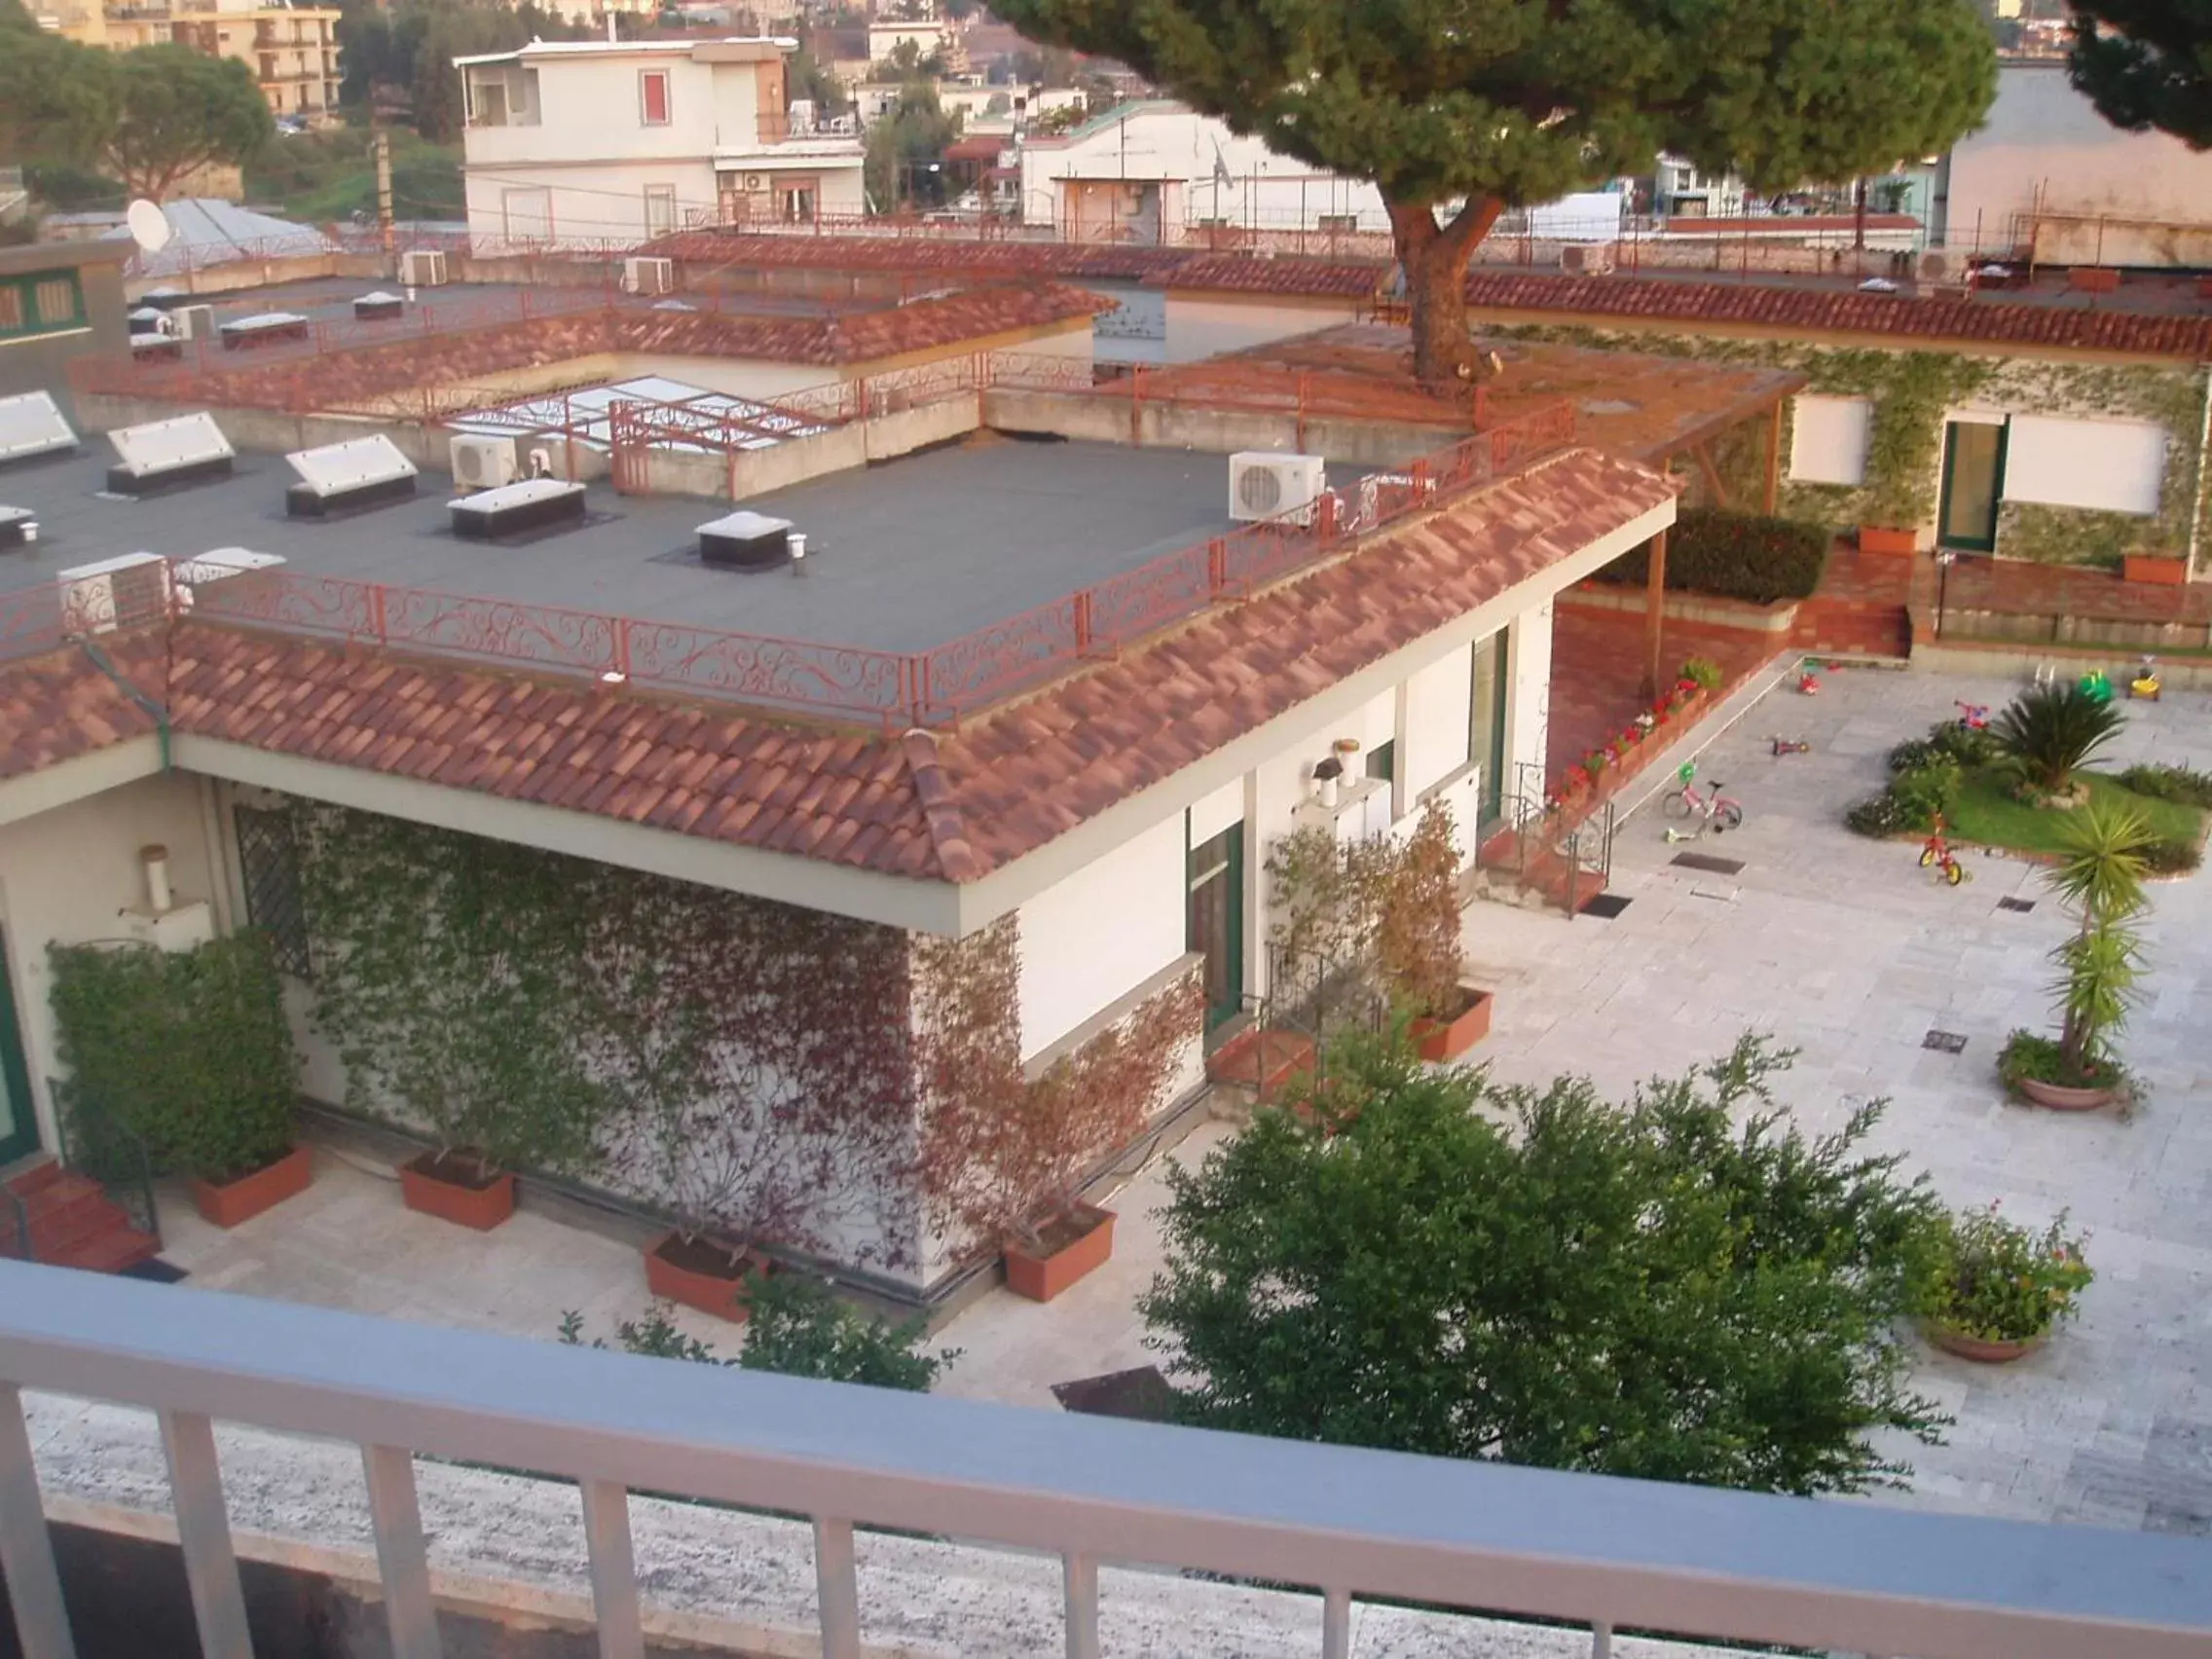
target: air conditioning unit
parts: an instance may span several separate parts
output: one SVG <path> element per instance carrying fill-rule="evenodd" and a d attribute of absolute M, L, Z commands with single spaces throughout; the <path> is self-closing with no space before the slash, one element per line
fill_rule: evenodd
<path fill-rule="evenodd" d="M 1610 275 L 1615 269 L 1614 248 L 1608 243 L 1568 243 L 1560 248 L 1560 270 L 1570 275 Z"/>
<path fill-rule="evenodd" d="M 460 433 L 452 437 L 449 450 L 451 469 L 455 484 L 465 492 L 477 492 L 498 488 L 516 481 L 519 469 L 515 445 L 512 438 Z"/>
<path fill-rule="evenodd" d="M 1235 523 L 1270 520 L 1308 526 L 1312 522 L 1315 505 L 1326 487 L 1324 458 L 1291 453 L 1242 452 L 1230 457 L 1230 516 Z"/>
<path fill-rule="evenodd" d="M 1942 252 L 1927 252 L 1920 255 L 1917 266 L 1917 277 L 1924 281 L 1938 281 L 1947 279 L 1951 275 L 1951 263 L 1949 255 Z"/>
<path fill-rule="evenodd" d="M 744 174 L 744 189 L 749 192 L 762 192 L 768 188 L 767 175 L 760 173 Z"/>
<path fill-rule="evenodd" d="M 166 560 L 152 552 L 139 552 L 57 571 L 55 576 L 65 631 L 73 635 L 92 635 L 160 619 L 168 612 L 170 570 Z"/>
<path fill-rule="evenodd" d="M 177 307 L 174 313 L 179 336 L 186 339 L 215 339 L 217 334 L 214 309 L 211 305 L 198 304 Z"/>
<path fill-rule="evenodd" d="M 443 286 L 449 281 L 445 252 L 437 250 L 410 250 L 400 255 L 399 277 L 403 284 L 415 287 Z"/>
<path fill-rule="evenodd" d="M 674 263 L 670 258 L 652 257 L 628 257 L 623 260 L 622 289 L 627 293 L 659 295 L 671 292 L 675 286 Z"/>

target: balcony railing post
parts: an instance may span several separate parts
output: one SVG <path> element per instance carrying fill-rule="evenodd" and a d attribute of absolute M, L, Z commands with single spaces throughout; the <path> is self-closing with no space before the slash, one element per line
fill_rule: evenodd
<path fill-rule="evenodd" d="M 399 1448 L 365 1446 L 362 1453 L 381 1579 L 394 1659 L 439 1659 L 441 1650 L 411 1454 Z"/>
<path fill-rule="evenodd" d="M 1208 584 L 1209 598 L 1216 603 L 1224 597 L 1228 584 L 1226 540 L 1215 536 L 1207 543 Z"/>
<path fill-rule="evenodd" d="M 1323 1639 L 1322 1659 L 1350 1659 L 1350 1592 L 1340 1589 L 1331 1589 L 1324 1592 L 1323 1610 Z"/>
<path fill-rule="evenodd" d="M 1098 1620 L 1097 1563 L 1090 1557 L 1070 1553 L 1063 1558 L 1066 1641 L 1066 1659 L 1101 1659 Z"/>
<path fill-rule="evenodd" d="M 601 1659 L 644 1659 L 645 1653 L 626 1491 L 619 1483 L 590 1480 L 580 1483 L 594 1608 Z"/>
<path fill-rule="evenodd" d="M 203 1659 L 254 1659 L 229 1524 L 210 1419 L 198 1414 L 164 1411 L 159 1418 L 168 1465 L 175 1520 Z"/>
<path fill-rule="evenodd" d="M 1088 656 L 1092 641 L 1092 593 L 1086 589 L 1074 596 L 1074 630 L 1076 654 L 1080 657 Z"/>
<path fill-rule="evenodd" d="M 823 1659 L 861 1659 L 860 1616 L 853 1528 L 849 1521 L 818 1518 L 814 1523 L 819 1622 Z"/>
<path fill-rule="evenodd" d="M 18 1391 L 13 1384 L 0 1383 L 0 1577 L 5 1579 L 18 1640 L 26 1659 L 74 1659 L 74 1646 Z"/>
<path fill-rule="evenodd" d="M 1611 1659 L 1612 1645 L 1612 1626 L 1606 1622 L 1593 1622 L 1592 1630 L 1591 1659 Z"/>

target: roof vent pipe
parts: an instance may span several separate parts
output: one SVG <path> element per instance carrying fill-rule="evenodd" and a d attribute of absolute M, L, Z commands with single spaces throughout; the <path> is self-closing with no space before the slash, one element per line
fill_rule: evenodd
<path fill-rule="evenodd" d="M 151 844 L 141 847 L 139 854 L 143 868 L 149 913 L 158 916 L 165 914 L 173 906 L 168 868 L 168 850 L 165 845 Z"/>

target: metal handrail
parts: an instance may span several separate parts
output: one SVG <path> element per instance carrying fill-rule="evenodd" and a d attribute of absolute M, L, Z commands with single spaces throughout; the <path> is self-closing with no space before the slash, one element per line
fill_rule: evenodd
<path fill-rule="evenodd" d="M 204 1646 L 243 1653 L 249 1641 L 211 1423 L 216 1419 L 360 1446 L 394 1649 L 427 1653 L 435 1615 L 414 1456 L 492 1462 L 578 1483 L 603 1652 L 644 1651 L 627 1494 L 658 1491 L 811 1518 L 825 1659 L 859 1659 L 862 1637 L 854 1528 L 888 1528 L 1062 1557 L 1068 1653 L 1098 1654 L 1098 1564 L 1147 1564 L 1320 1589 L 1324 1655 L 1346 1659 L 1353 1595 L 1570 1622 L 1594 1630 L 1601 1651 L 1614 1627 L 1934 1659 L 2200 1659 L 2212 1638 L 2212 1547 L 2199 1538 L 1919 1512 L 1270 1439 L 724 1370 L 203 1291 L 190 1297 L 124 1279 L 0 1262 L 0 1556 L 26 1659 L 66 1654 L 67 1624 L 18 1389 L 38 1389 L 159 1412 L 183 1564 Z"/>

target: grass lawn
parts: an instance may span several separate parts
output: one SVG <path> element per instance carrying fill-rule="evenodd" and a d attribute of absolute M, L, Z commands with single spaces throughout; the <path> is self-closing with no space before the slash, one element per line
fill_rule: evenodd
<path fill-rule="evenodd" d="M 2061 851 L 2061 829 L 2073 813 L 2033 809 L 2011 798 L 1993 770 L 1983 769 L 1966 774 L 1948 830 L 1956 839 L 2029 852 Z M 2093 798 L 2137 809 L 2159 838 L 2199 842 L 2204 834 L 2204 813 L 2195 807 L 2141 796 L 2107 777 L 2083 773 Z"/>

